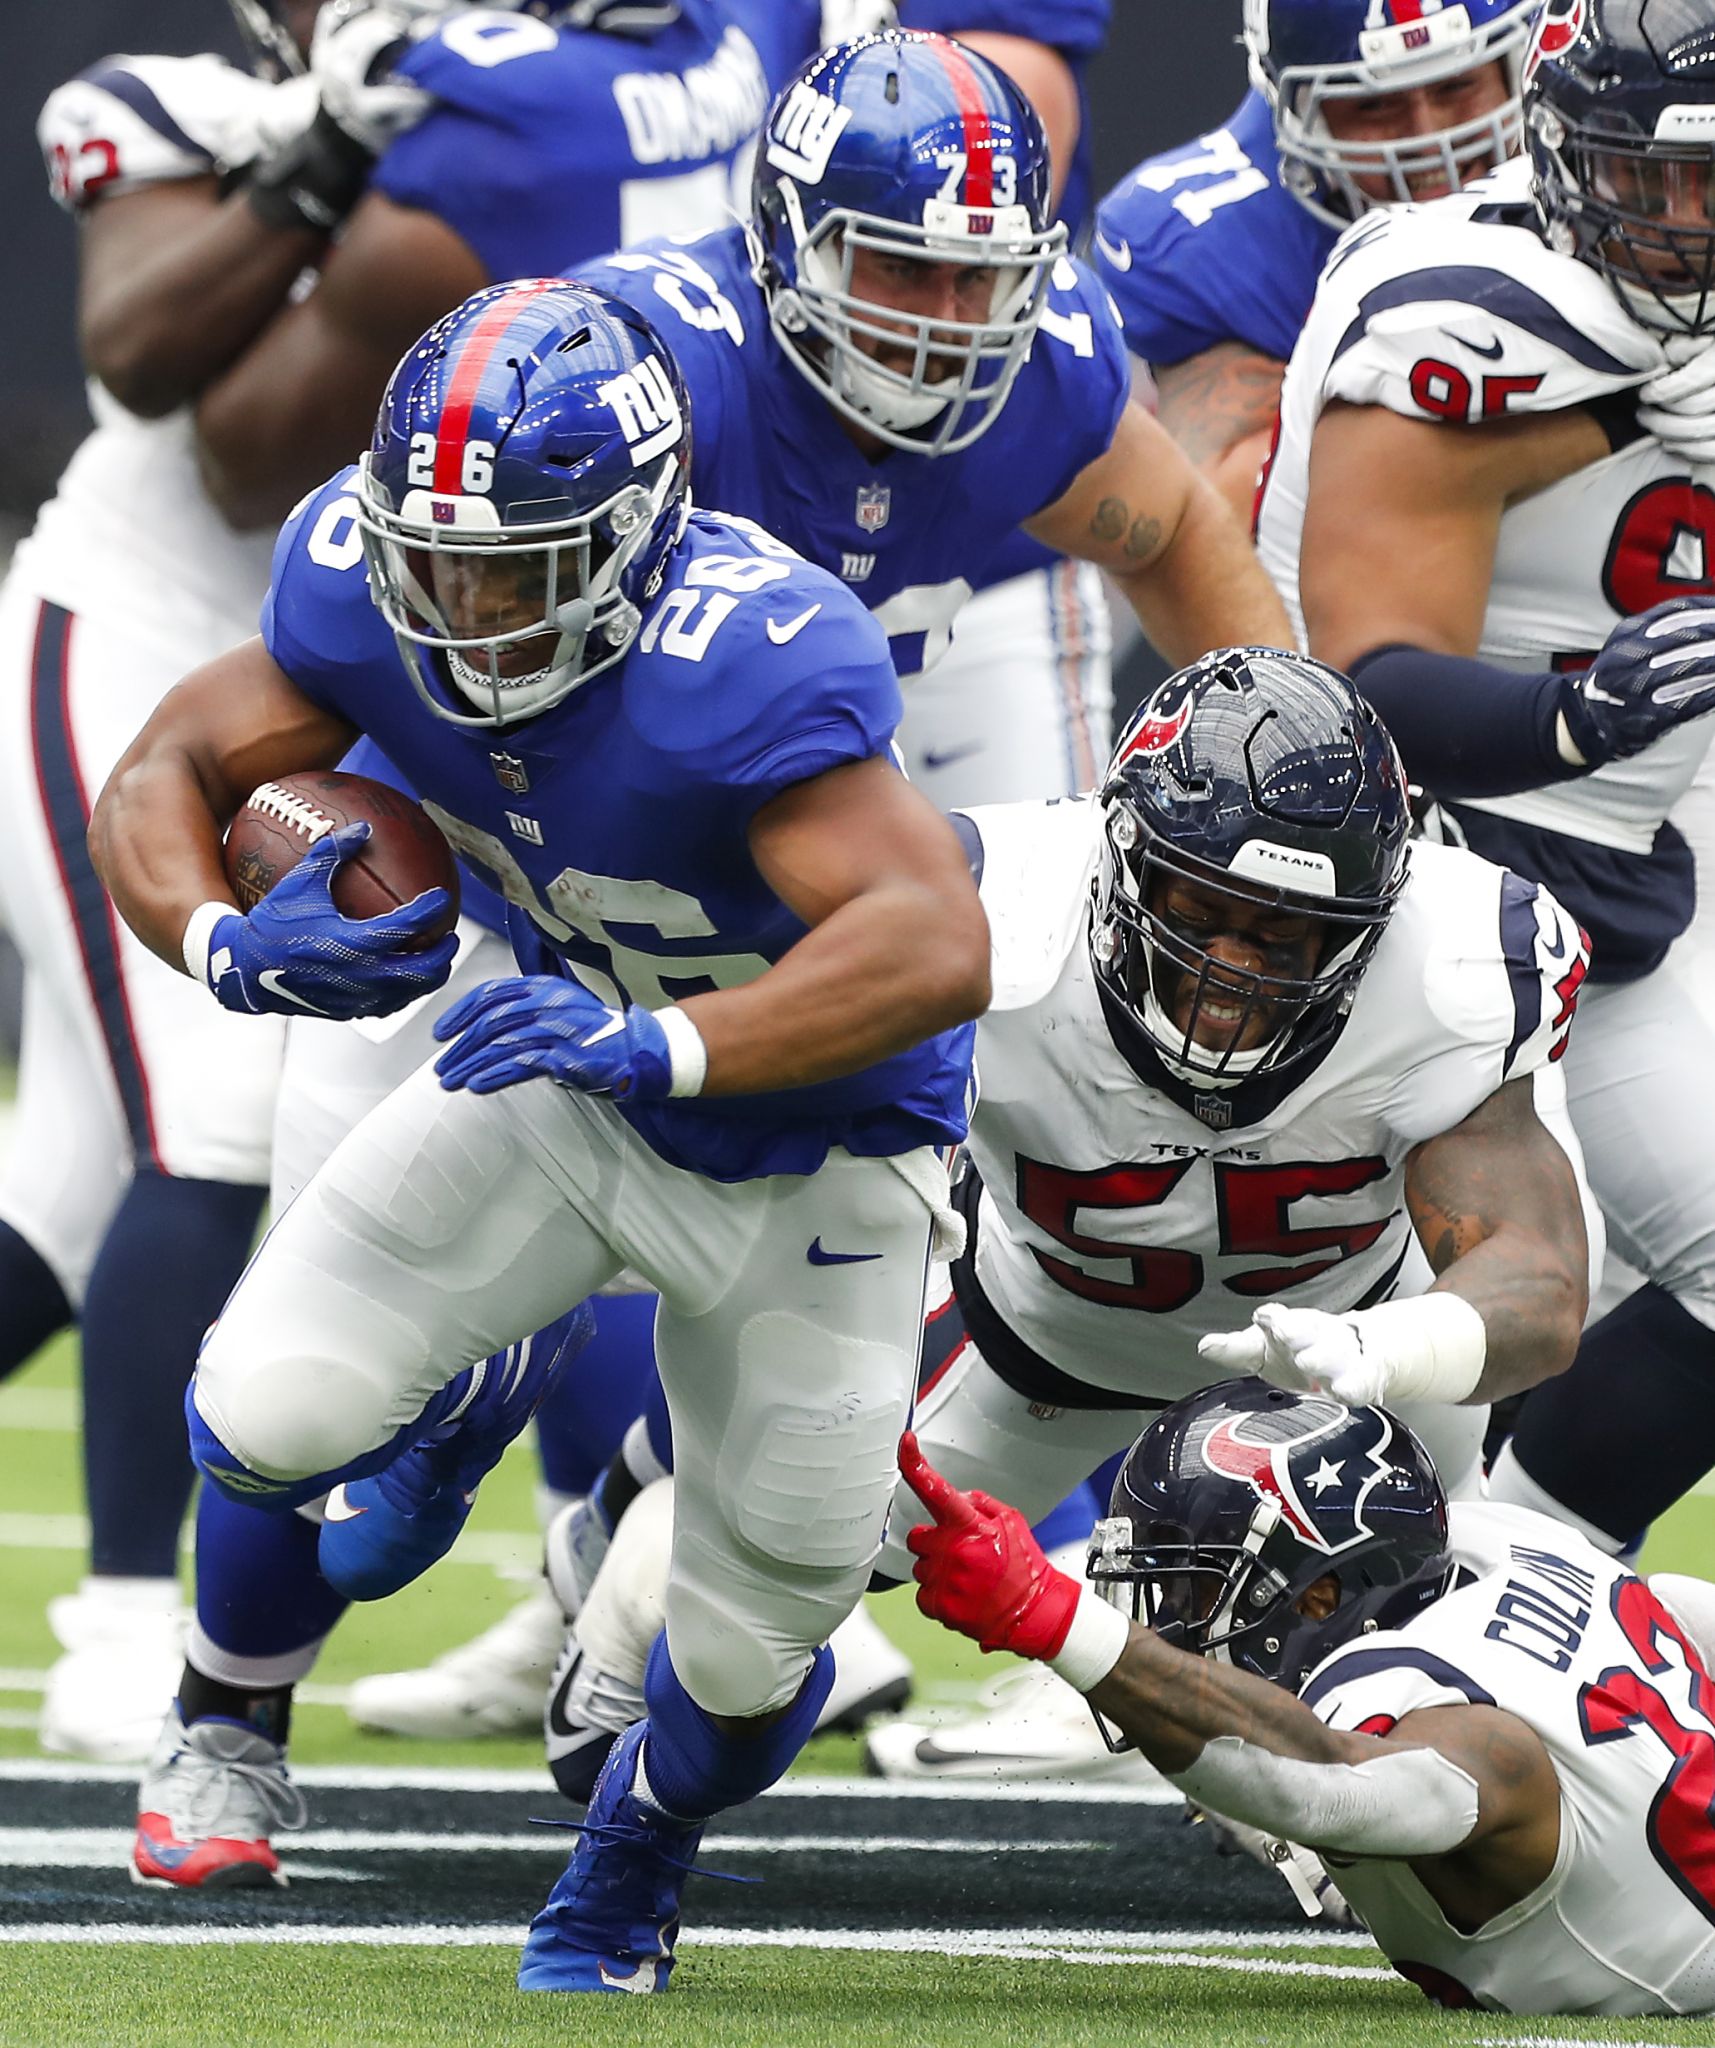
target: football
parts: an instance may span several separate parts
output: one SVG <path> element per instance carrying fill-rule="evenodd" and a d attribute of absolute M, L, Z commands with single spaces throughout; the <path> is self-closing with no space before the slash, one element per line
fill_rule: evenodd
<path fill-rule="evenodd" d="M 249 911 L 328 832 L 349 823 L 368 822 L 372 835 L 357 855 L 341 864 L 331 885 L 334 902 L 343 915 L 359 920 L 380 915 L 437 886 L 449 892 L 448 910 L 421 942 L 430 943 L 456 924 L 460 895 L 458 870 L 447 841 L 419 804 L 399 790 L 369 777 L 336 771 L 312 771 L 285 776 L 257 787 L 234 818 L 224 841 L 224 868 L 239 908 Z"/>

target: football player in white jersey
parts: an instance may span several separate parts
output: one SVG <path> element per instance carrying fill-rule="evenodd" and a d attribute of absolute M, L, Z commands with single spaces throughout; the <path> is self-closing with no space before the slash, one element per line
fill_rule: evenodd
<path fill-rule="evenodd" d="M 1201 1808 L 1322 1856 L 1394 1967 L 1439 2005 L 1519 2013 L 1663 2016 L 1715 2012 L 1715 1833 L 1710 1823 L 1715 1585 L 1670 1575 L 1642 1581 L 1560 1523 L 1523 1509 L 1447 1500 L 1421 1445 L 1388 1413 L 1236 1379 L 1184 1400 L 1154 1422 L 1128 1456 L 1090 1549 L 1091 1589 L 1048 1565 L 1015 1508 L 949 1486 L 907 1437 L 901 1465 L 934 1521 L 911 1532 L 922 1609 L 983 1645 L 1045 1659 Z"/>
<path fill-rule="evenodd" d="M 1345 679 L 1312 659 L 1264 650 L 1226 650 L 1168 678 L 1129 723 L 1098 799 L 957 813 L 991 923 L 994 1003 L 977 1028 L 979 1091 L 962 1194 L 969 1241 L 926 1325 L 915 1426 L 929 1456 L 959 1484 L 990 1488 L 1039 1518 L 1135 1432 L 1136 1419 L 1237 1368 L 1410 1403 L 1455 1490 L 1474 1485 L 1488 1400 L 1562 1370 L 1573 1354 L 1587 1297 L 1589 1256 L 1577 1148 L 1565 1118 L 1560 1067 L 1585 962 L 1576 928 L 1547 892 L 1458 848 L 1406 845 L 1410 814 L 1393 744 Z M 583 1646 L 634 1685 L 651 1635 L 644 1600 L 630 1628 L 593 1594 Z M 869 1737 L 886 1774 L 965 1776 L 960 1757 L 908 1722 Z M 911 1503 L 897 1499 L 881 1573 L 902 1581 Z M 625 1552 L 649 1539 L 619 1524 L 612 1569 L 635 1582 Z M 593 1708 L 601 1690 L 590 1672 L 578 1692 Z M 896 1751 L 929 1744 L 914 1770 Z"/>
<path fill-rule="evenodd" d="M 1595 941 L 1585 1012 L 1566 1069 L 1569 1101 L 1614 1245 L 1648 1283 L 1591 1331 L 1568 1378 L 1533 1399 L 1495 1474 L 1496 1495 L 1563 1514 L 1616 1551 L 1715 1462 L 1715 1024 L 1707 961 L 1677 944 L 1695 908 L 1692 854 L 1668 815 L 1684 796 L 1715 732 L 1715 612 L 1708 607 L 1715 509 L 1697 378 L 1709 383 L 1715 236 L 1701 207 L 1715 161 L 1704 132 L 1715 98 L 1694 57 L 1715 25 L 1709 0 L 1616 0 L 1547 7 L 1526 58 L 1525 111 L 1530 153 L 1465 195 L 1372 217 L 1351 229 L 1332 257 L 1285 383 L 1279 440 L 1260 506 L 1259 546 L 1284 595 L 1299 605 L 1311 649 L 1347 668 L 1392 726 L 1411 774 L 1439 797 L 1450 833 L 1552 888 Z"/>
<path fill-rule="evenodd" d="M 93 1575 L 51 1614 L 65 1648 L 43 1700 L 48 1745 L 109 1758 L 147 1755 L 178 1670 L 177 1547 L 188 1486 L 179 1399 L 198 1341 L 247 1256 L 266 1186 L 280 1052 L 278 1022 L 236 1024 L 149 958 L 112 916 L 82 847 L 89 802 L 153 705 L 181 675 L 254 633 L 279 513 L 364 442 L 383 382 L 404 345 L 488 278 L 557 268 L 643 227 L 693 232 L 724 219 L 736 162 L 767 102 L 761 63 L 727 0 L 579 0 L 554 19 L 456 0 L 398 0 L 387 8 L 302 0 L 234 0 L 275 83 L 209 58 L 110 58 L 51 95 L 39 128 L 55 191 L 80 221 L 80 333 L 98 420 L 16 560 L 0 600 L 0 902 L 29 969 L 19 1115 L 0 1186 L 0 1374 L 74 1317 L 82 1322 Z M 663 91 L 702 89 L 705 116 L 685 154 L 641 164 L 621 123 L 621 82 L 653 70 Z M 299 1141 L 287 1177 L 303 1178 L 365 1075 L 331 1058 L 301 1062 L 306 1094 L 282 1124 Z M 373 1067 L 401 1051 L 323 1030 Z"/>

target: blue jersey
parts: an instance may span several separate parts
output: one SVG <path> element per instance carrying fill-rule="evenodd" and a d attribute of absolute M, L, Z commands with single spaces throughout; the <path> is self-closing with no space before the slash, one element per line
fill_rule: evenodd
<path fill-rule="evenodd" d="M 1314 218 L 1281 184 L 1270 110 L 1253 90 L 1226 126 L 1182 147 L 1148 159 L 1120 183 L 1098 207 L 1093 258 L 1120 311 L 1132 353 L 1152 365 L 1173 366 L 1224 342 L 1239 342 L 1282 362 L 1288 359 L 1310 309 L 1320 272 L 1338 231 Z"/>
<path fill-rule="evenodd" d="M 967 449 L 932 458 L 886 449 L 874 460 L 861 452 L 831 406 L 786 357 L 773 334 L 741 228 L 683 246 L 657 243 L 579 268 L 579 280 L 628 299 L 655 321 L 679 364 L 691 397 L 693 488 L 697 501 L 750 518 L 847 583 L 883 624 L 902 678 L 928 667 L 948 645 L 955 616 L 1017 525 L 1053 503 L 1110 444 L 1129 391 L 1129 359 L 1106 294 L 1091 273 L 1068 258 L 1056 266 L 1040 335 L 996 421 Z"/>
<path fill-rule="evenodd" d="M 792 784 L 887 751 L 902 707 L 882 632 L 839 583 L 745 523 L 698 511 L 626 660 L 541 714 L 500 730 L 454 726 L 420 698 L 367 591 L 349 469 L 308 500 L 282 529 L 262 631 L 272 656 L 305 694 L 376 740 L 465 860 L 481 868 L 507 898 L 520 964 L 578 978 L 607 1000 L 658 1006 L 756 979 L 807 929 L 763 881 L 748 850 L 753 813 Z M 768 1095 L 618 1105 L 640 1136 L 669 1163 L 720 1181 L 817 1170 L 831 1146 L 872 1157 L 960 1139 L 974 1028 L 966 1025 L 846 1078 Z"/>
<path fill-rule="evenodd" d="M 464 237 L 493 280 L 558 273 L 589 255 L 652 235 L 697 233 L 731 216 L 752 141 L 765 115 L 770 90 L 761 57 L 742 25 L 740 0 L 683 0 L 678 20 L 645 36 L 551 24 L 528 14 L 456 9 L 407 50 L 397 69 L 436 100 L 428 115 L 386 149 L 372 185 L 396 203 L 432 212 Z"/>

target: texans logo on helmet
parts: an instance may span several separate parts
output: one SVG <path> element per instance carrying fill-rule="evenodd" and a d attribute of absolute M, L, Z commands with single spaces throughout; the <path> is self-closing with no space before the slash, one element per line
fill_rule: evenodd
<path fill-rule="evenodd" d="M 1384 1416 L 1377 1414 L 1378 1437 L 1365 1454 L 1366 1471 L 1351 1472 L 1351 1454 L 1308 1467 L 1301 1454 L 1349 1423 L 1352 1411 L 1329 1399 L 1307 1400 L 1291 1411 L 1270 1410 L 1223 1420 L 1207 1434 L 1200 1448 L 1203 1462 L 1213 1473 L 1248 1483 L 1259 1497 L 1274 1498 L 1291 1530 L 1309 1547 L 1332 1557 L 1373 1534 L 1362 1514 L 1369 1493 L 1391 1469 L 1385 1453 L 1394 1432 Z"/>
<path fill-rule="evenodd" d="M 1116 770 L 1137 756 L 1161 753 L 1175 745 L 1190 725 L 1193 709 L 1193 694 L 1190 684 L 1182 679 L 1171 679 L 1162 685 L 1137 715 L 1132 731 L 1118 751 L 1113 765 Z"/>
<path fill-rule="evenodd" d="M 1537 18 L 1523 68 L 1523 82 L 1527 85 L 1543 58 L 1558 56 L 1571 46 L 1583 30 L 1587 8 L 1586 0 L 1547 0 Z"/>

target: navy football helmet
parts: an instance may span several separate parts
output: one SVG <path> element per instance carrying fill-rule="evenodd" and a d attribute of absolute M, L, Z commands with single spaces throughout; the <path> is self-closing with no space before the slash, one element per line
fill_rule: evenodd
<path fill-rule="evenodd" d="M 1245 0 L 1244 33 L 1253 84 L 1271 104 L 1284 184 L 1316 217 L 1342 228 L 1370 206 L 1409 201 L 1412 179 L 1438 173 L 1454 191 L 1517 152 L 1521 146 L 1520 79 L 1535 0 L 1302 0 Z M 1437 131 L 1390 139 L 1336 139 L 1328 127 L 1328 104 L 1439 85 L 1497 61 L 1504 66 L 1509 90 L 1505 105 Z M 1388 195 L 1379 199 L 1360 188 L 1359 179 L 1386 180 Z"/>
<path fill-rule="evenodd" d="M 407 669 L 430 708 L 456 724 L 493 727 L 542 712 L 625 655 L 687 518 L 690 435 L 687 394 L 673 357 L 641 313 L 604 292 L 557 280 L 525 280 L 480 291 L 431 329 L 393 372 L 358 480 L 359 519 L 375 602 L 393 630 Z"/>
<path fill-rule="evenodd" d="M 1539 201 L 1552 245 L 1600 271 L 1637 323 L 1660 333 L 1715 334 L 1715 29 L 1706 0 L 1546 0 L 1526 60 L 1526 132 Z"/>
<path fill-rule="evenodd" d="M 1342 1021 L 1405 883 L 1411 822 L 1405 773 L 1389 734 L 1346 677 L 1307 656 L 1263 647 L 1215 650 L 1163 682 L 1135 713 L 1116 746 L 1099 799 L 1104 832 L 1093 892 L 1090 949 L 1098 984 L 1143 1032 L 1168 1069 L 1181 1079 L 1222 1086 L 1290 1067 L 1324 1051 Z M 1243 920 L 1262 965 L 1250 968 L 1212 953 L 1227 905 Z"/>
<path fill-rule="evenodd" d="M 1048 143 L 1028 100 L 1000 69 L 948 37 L 888 30 L 819 53 L 787 86 L 770 111 L 756 167 L 753 230 L 755 273 L 785 355 L 840 413 L 891 446 L 933 456 L 967 447 L 996 420 L 1034 340 L 1054 266 L 1067 248 L 1067 231 L 1052 219 Z M 964 276 L 944 307 L 926 304 L 911 272 L 942 274 L 950 265 Z M 860 265 L 900 279 L 898 304 L 858 290 L 853 270 Z"/>
<path fill-rule="evenodd" d="M 1401 1625 L 1447 1591 L 1453 1573 L 1445 1493 L 1429 1456 L 1406 1426 L 1378 1407 L 1348 1408 L 1330 1397 L 1292 1392 L 1247 1377 L 1219 1383 L 1164 1410 L 1132 1447 L 1115 1479 L 1108 1518 L 1095 1524 L 1087 1573 L 1098 1591 L 1129 1615 L 1192 1654 L 1216 1657 L 1297 1692 L 1318 1663 L 1357 1634 Z M 1319 1615 L 1300 1613 L 1298 1603 L 1318 1579 L 1335 1580 L 1335 1604 Z"/>

